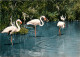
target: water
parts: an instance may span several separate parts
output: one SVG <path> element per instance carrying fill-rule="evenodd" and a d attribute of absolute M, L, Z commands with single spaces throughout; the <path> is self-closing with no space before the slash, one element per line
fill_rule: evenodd
<path fill-rule="evenodd" d="M 66 26 L 65 29 L 61 29 L 61 34 L 63 35 L 59 36 L 58 33 L 59 35 L 58 30 L 59 28 L 55 25 L 57 25 L 57 22 L 51 22 L 45 23 L 45 25 L 43 27 L 37 26 L 37 36 L 35 39 L 34 29 L 32 28 L 33 29 L 29 29 L 29 33 L 25 35 L 13 35 L 13 40 L 14 44 L 13 47 L 10 43 L 10 35 L 4 34 L 0 34 L 0 57 L 2 56 L 3 57 L 7 56 L 8 57 L 8 56 L 13 57 L 11 56 L 16 57 L 80 57 L 80 22 L 79 22 L 73 21 L 75 22 L 66 22 Z"/>

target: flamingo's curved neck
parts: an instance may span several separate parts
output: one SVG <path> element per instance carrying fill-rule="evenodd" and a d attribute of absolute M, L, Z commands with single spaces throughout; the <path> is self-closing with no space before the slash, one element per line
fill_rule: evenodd
<path fill-rule="evenodd" d="M 40 26 L 43 26 L 44 24 L 44 23 L 41 18 L 40 16 L 40 20 L 42 23 L 43 24 L 40 23 Z"/>
<path fill-rule="evenodd" d="M 16 24 L 18 28 L 17 27 L 17 32 L 20 31 L 20 27 L 17 22 L 19 21 L 16 21 Z"/>
<path fill-rule="evenodd" d="M 66 20 L 66 15 L 65 18 Z"/>

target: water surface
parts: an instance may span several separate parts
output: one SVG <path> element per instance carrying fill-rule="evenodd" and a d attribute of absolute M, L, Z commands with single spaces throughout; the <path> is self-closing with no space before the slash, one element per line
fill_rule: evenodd
<path fill-rule="evenodd" d="M 13 40 L 14 44 L 13 47 L 10 43 L 10 35 L 5 34 L 1 34 L 0 32 L 0 56 L 5 57 L 5 56 L 22 57 L 80 57 L 80 22 L 73 21 L 75 22 L 66 22 L 66 27 L 63 29 L 61 29 L 61 34 L 63 35 L 59 36 L 58 33 L 59 35 L 58 30 L 60 29 L 56 26 L 57 24 L 57 22 L 51 22 L 45 23 L 45 25 L 43 27 L 37 26 L 37 36 L 35 39 L 34 28 L 29 29 L 29 33 L 25 35 L 13 35 Z"/>

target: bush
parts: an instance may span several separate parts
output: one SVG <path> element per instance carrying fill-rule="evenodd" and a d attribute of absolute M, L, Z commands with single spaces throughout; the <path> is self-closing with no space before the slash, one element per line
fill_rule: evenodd
<path fill-rule="evenodd" d="M 21 27 L 20 31 L 15 34 L 27 34 L 28 33 L 28 29 L 27 29 L 23 27 Z"/>

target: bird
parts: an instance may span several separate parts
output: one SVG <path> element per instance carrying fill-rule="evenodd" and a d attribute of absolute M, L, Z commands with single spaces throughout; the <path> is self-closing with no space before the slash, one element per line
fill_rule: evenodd
<path fill-rule="evenodd" d="M 61 17 L 60 15 L 60 19 L 63 21 L 67 20 L 66 19 L 66 15 L 64 18 L 63 14 Z"/>
<path fill-rule="evenodd" d="M 45 21 L 49 21 L 45 16 L 41 16 L 39 21 L 39 19 L 34 19 L 30 21 L 27 22 L 27 25 L 34 25 L 35 27 L 35 38 L 36 36 L 36 27 L 37 25 L 42 26 L 44 25 L 43 19 Z M 41 23 L 42 23 L 42 24 L 41 25 Z"/>
<path fill-rule="evenodd" d="M 20 31 L 20 26 L 18 25 L 18 22 L 20 22 L 20 24 L 22 24 L 22 21 L 19 19 L 16 20 L 16 26 L 14 26 L 12 25 L 7 27 L 7 28 L 4 29 L 1 33 L 7 33 L 11 35 L 11 43 L 12 43 L 12 45 L 14 44 L 12 43 L 12 35 L 14 32 L 19 32 Z M 17 26 L 17 27 L 16 27 Z"/>
<path fill-rule="evenodd" d="M 65 28 L 65 22 L 61 21 L 60 20 L 57 24 L 58 27 L 59 25 L 59 35 L 61 35 L 61 31 L 60 30 L 61 28 Z"/>

